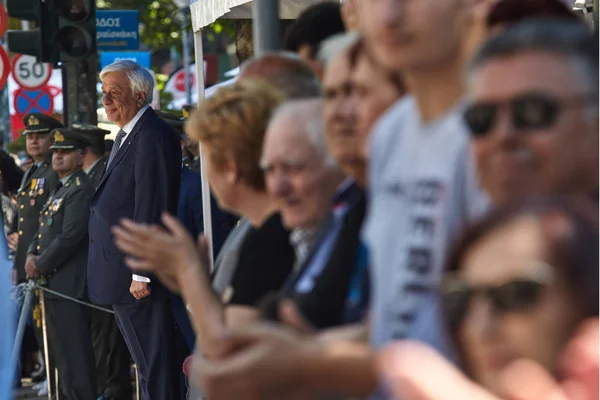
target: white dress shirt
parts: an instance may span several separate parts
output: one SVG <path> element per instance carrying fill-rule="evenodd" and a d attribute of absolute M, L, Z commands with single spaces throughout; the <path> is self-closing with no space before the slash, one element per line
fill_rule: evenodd
<path fill-rule="evenodd" d="M 150 107 L 147 105 L 142 107 L 133 118 L 133 119 L 126 124 L 121 129 L 126 133 L 122 140 L 120 144 L 122 146 L 125 142 L 146 110 Z M 134 281 L 150 283 L 152 281 L 148 278 L 140 275 L 132 274 L 132 278 Z"/>

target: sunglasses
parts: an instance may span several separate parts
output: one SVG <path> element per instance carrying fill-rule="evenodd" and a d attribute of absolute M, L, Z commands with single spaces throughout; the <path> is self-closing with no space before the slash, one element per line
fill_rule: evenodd
<path fill-rule="evenodd" d="M 598 93 L 561 99 L 548 95 L 536 93 L 531 93 L 518 96 L 506 102 L 479 102 L 471 104 L 464 112 L 464 119 L 471 132 L 472 136 L 476 138 L 485 136 L 491 133 L 498 117 L 499 111 L 504 107 L 508 108 L 513 128 L 522 131 L 545 129 L 552 127 L 561 111 L 573 105 L 578 106 L 587 101 L 598 101 Z"/>
<path fill-rule="evenodd" d="M 516 278 L 500 285 L 494 286 L 472 286 L 460 278 L 450 275 L 442 282 L 442 298 L 445 315 L 452 329 L 457 329 L 463 322 L 474 298 L 484 298 L 488 301 L 492 313 L 498 315 L 509 313 L 521 313 L 533 310 L 539 303 L 545 290 L 553 280 L 553 268 L 544 263 L 540 263 L 541 267 L 534 276 L 528 277 Z"/>

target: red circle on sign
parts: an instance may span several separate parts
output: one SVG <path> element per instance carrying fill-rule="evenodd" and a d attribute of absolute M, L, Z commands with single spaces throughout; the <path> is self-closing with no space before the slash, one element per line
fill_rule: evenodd
<path fill-rule="evenodd" d="M 2 2 L 0 2 L 0 37 L 4 35 L 6 31 L 8 24 L 8 16 L 6 12 L 6 10 Z"/>
<path fill-rule="evenodd" d="M 181 92 L 185 92 L 185 72 L 186 71 L 182 70 L 176 74 L 175 79 L 175 86 L 176 90 Z M 190 87 L 193 88 L 195 87 L 195 73 L 191 72 L 190 73 Z"/>
<path fill-rule="evenodd" d="M 26 89 L 22 88 L 18 88 L 13 95 L 13 103 L 15 111 L 15 115 L 17 115 L 19 119 L 21 119 L 30 112 L 36 105 L 36 101 L 44 95 L 47 95 L 49 98 L 49 107 L 45 110 L 41 110 L 43 114 L 52 115 L 54 108 L 54 98 L 51 91 L 48 86 L 44 86 L 39 88 L 31 90 Z M 25 96 L 31 102 L 30 106 L 21 112 L 17 106 L 17 99 L 22 96 Z M 31 98 L 26 92 L 29 91 L 41 91 L 36 98 Z M 37 108 L 42 108 L 38 106 Z"/>
<path fill-rule="evenodd" d="M 18 64 L 19 59 L 23 57 L 23 54 L 19 54 L 13 59 L 12 68 L 12 74 L 14 79 L 19 86 L 25 89 L 30 90 L 34 90 L 42 87 L 46 85 L 50 79 L 52 74 L 52 69 L 48 64 L 48 71 L 47 75 L 41 83 L 35 86 L 29 86 L 23 85 L 23 82 L 19 78 L 15 70 L 15 69 Z M 24 55 L 28 57 L 34 57 L 30 56 Z"/>
<path fill-rule="evenodd" d="M 0 76 L 0 90 L 3 89 L 7 82 L 10 71 L 10 62 L 8 56 L 6 52 L 2 46 L 0 46 L 0 63 L 2 66 L 2 73 Z"/>

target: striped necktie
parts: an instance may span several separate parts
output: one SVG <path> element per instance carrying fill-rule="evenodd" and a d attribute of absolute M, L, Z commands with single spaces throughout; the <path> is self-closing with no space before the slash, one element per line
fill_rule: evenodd
<path fill-rule="evenodd" d="M 109 159 L 106 165 L 107 170 L 109 166 L 116 155 L 122 143 L 123 139 L 127 133 L 121 129 L 117 134 L 115 140 L 115 142 L 113 146 L 110 154 Z"/>

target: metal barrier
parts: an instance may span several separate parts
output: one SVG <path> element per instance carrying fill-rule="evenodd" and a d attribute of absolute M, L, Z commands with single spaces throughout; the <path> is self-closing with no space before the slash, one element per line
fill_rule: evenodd
<path fill-rule="evenodd" d="M 32 279 L 27 282 L 18 285 L 13 288 L 13 300 L 20 305 L 23 300 L 12 353 L 10 365 L 12 371 L 16 371 L 18 367 L 23 337 L 28 318 L 30 314 L 35 290 L 40 290 L 40 297 L 42 320 L 42 327 L 44 350 L 44 357 L 46 365 L 46 380 L 48 387 L 48 399 L 52 400 L 52 393 L 50 389 L 51 376 L 50 370 L 47 328 L 46 321 L 45 298 L 45 292 L 77 303 L 81 305 L 96 309 L 113 314 L 113 310 L 107 309 L 63 294 L 37 284 Z M 137 366 L 135 366 L 136 386 L 136 399 L 141 400 L 140 392 L 139 377 Z M 55 368 L 55 379 L 56 399 L 59 400 L 59 371 Z"/>

